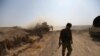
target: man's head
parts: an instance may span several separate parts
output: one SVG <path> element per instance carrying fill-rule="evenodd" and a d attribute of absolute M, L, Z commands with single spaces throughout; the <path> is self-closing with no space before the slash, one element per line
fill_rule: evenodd
<path fill-rule="evenodd" d="M 67 23 L 66 28 L 71 28 L 72 26 L 72 24 L 71 23 Z"/>

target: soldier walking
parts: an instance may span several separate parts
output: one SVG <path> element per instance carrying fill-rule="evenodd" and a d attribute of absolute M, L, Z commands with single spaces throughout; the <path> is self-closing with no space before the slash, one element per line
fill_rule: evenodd
<path fill-rule="evenodd" d="M 72 51 L 72 47 L 71 44 L 73 43 L 72 38 L 72 32 L 70 28 L 72 27 L 72 24 L 71 23 L 67 23 L 66 28 L 61 30 L 59 40 L 59 46 L 62 45 L 62 56 L 65 56 L 65 52 L 67 47 L 68 52 L 66 56 L 70 56 Z"/>

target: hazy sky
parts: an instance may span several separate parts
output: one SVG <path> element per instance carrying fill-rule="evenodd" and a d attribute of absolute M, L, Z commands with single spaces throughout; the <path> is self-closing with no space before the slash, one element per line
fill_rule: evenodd
<path fill-rule="evenodd" d="M 100 0 L 0 0 L 0 24 L 1 28 L 3 26 L 17 26 L 15 25 L 22 26 L 26 26 L 34 24 L 34 22 L 46 21 L 49 22 L 50 25 L 59 26 L 64 26 L 67 22 L 71 22 L 74 25 L 91 25 L 93 20 L 96 16 L 100 15 Z"/>

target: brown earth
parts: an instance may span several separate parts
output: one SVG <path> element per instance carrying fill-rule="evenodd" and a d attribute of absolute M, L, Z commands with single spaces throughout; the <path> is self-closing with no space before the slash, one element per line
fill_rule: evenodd
<path fill-rule="evenodd" d="M 58 45 L 59 35 L 59 31 L 54 31 L 56 32 L 51 32 L 44 35 L 43 38 L 38 41 L 34 42 L 36 43 L 31 44 L 27 43 L 29 44 L 23 45 L 20 47 L 12 49 L 7 51 L 8 52 L 6 56 L 61 56 L 61 47 L 58 49 L 57 50 Z M 89 36 L 88 31 L 73 31 L 73 46 L 72 44 L 73 50 L 71 56 L 100 56 L 100 42 L 96 41 L 93 41 L 91 37 Z M 33 38 L 39 38 L 36 36 L 30 36 Z M 66 51 L 67 53 L 67 50 Z"/>

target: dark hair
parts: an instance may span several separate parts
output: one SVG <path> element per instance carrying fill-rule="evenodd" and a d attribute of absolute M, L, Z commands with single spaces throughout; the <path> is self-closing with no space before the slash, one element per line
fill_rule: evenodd
<path fill-rule="evenodd" d="M 66 27 L 72 27 L 72 24 L 71 23 L 67 23 Z"/>

